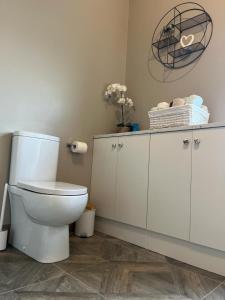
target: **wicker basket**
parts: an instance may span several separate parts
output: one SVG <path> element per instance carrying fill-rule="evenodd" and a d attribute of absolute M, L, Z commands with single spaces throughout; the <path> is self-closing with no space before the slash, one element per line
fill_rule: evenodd
<path fill-rule="evenodd" d="M 150 121 L 150 129 L 155 129 L 173 127 L 189 125 L 207 124 L 209 119 L 209 113 L 195 105 L 189 104 L 185 104 L 187 105 L 174 107 L 156 111 L 149 111 L 148 113 Z"/>

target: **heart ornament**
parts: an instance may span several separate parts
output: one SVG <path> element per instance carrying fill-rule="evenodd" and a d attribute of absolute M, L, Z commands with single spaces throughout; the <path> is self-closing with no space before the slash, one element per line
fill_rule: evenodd
<path fill-rule="evenodd" d="M 187 36 L 183 35 L 180 40 L 180 43 L 183 48 L 190 46 L 194 41 L 194 36 L 195 35 L 191 34 Z"/>

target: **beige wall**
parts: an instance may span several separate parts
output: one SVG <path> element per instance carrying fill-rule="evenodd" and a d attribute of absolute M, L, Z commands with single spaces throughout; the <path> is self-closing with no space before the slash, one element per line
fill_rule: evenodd
<path fill-rule="evenodd" d="M 148 58 L 151 54 L 150 48 L 153 31 L 163 13 L 181 1 L 171 0 L 53 0 L 0 0 L 0 81 L 0 195 L 2 195 L 3 184 L 7 180 L 10 155 L 10 133 L 16 130 L 25 130 L 57 135 L 62 139 L 57 179 L 89 186 L 90 181 L 92 154 L 92 138 L 94 134 L 111 132 L 116 122 L 114 110 L 104 102 L 102 95 L 105 85 L 111 82 L 126 82 L 129 89 L 129 95 L 134 98 L 136 105 L 135 119 L 140 122 L 143 129 L 148 128 L 147 111 L 160 100 L 166 100 L 195 93 L 203 96 L 211 112 L 211 121 L 221 121 L 225 119 L 225 58 L 224 54 L 225 38 L 223 31 L 225 27 L 225 0 L 203 0 L 199 1 L 212 16 L 214 24 L 214 33 L 211 43 L 198 63 L 193 67 L 178 71 L 163 73 L 161 66 L 152 59 L 148 63 Z M 74 139 L 80 139 L 88 143 L 90 148 L 86 156 L 71 155 L 66 148 L 66 143 Z M 172 82 L 161 82 L 166 79 Z"/>
<path fill-rule="evenodd" d="M 203 96 L 208 106 L 211 113 L 211 121 L 225 121 L 225 56 L 224 52 L 225 46 L 225 37 L 224 33 L 225 23 L 225 0 L 202 0 L 197 2 L 202 4 L 211 16 L 214 24 L 214 33 L 210 44 L 198 63 L 197 63 L 192 71 L 192 67 L 186 68 L 180 71 L 168 72 L 163 74 L 161 65 L 151 60 L 148 65 L 148 59 L 152 36 L 155 27 L 164 13 L 175 5 L 182 2 L 171 0 L 130 0 L 129 28 L 128 41 L 127 64 L 126 81 L 131 95 L 134 99 L 136 103 L 136 120 L 141 123 L 142 128 L 148 128 L 149 126 L 147 113 L 151 107 L 161 100 L 167 100 L 192 94 L 198 94 Z M 164 79 L 173 80 L 181 76 L 185 76 L 180 79 L 169 83 L 160 82 Z M 154 75 L 158 80 L 153 79 Z M 150 73 L 148 67 L 150 66 Z"/>
<path fill-rule="evenodd" d="M 125 78 L 126 51 L 128 14 L 128 0 L 6 0 L 1 0 L 0 5 L 0 134 L 0 195 L 2 195 L 3 184 L 7 180 L 10 151 L 10 133 L 16 130 L 24 130 L 51 134 L 61 137 L 62 141 L 60 151 L 58 179 L 70 182 L 89 186 L 92 151 L 91 147 L 88 154 L 83 156 L 71 155 L 66 148 L 66 143 L 74 139 L 80 139 L 91 145 L 92 136 L 97 133 L 109 132 L 113 129 L 115 122 L 115 116 L 113 110 L 104 103 L 102 95 L 105 85 L 114 81 L 124 82 Z"/>

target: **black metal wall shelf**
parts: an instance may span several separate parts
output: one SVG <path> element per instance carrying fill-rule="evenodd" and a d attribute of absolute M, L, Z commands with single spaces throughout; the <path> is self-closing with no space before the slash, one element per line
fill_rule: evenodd
<path fill-rule="evenodd" d="M 174 36 L 173 36 L 166 38 L 162 40 L 156 42 L 152 45 L 154 46 L 158 49 L 162 49 L 166 47 L 170 46 L 174 44 L 176 44 L 180 41 Z"/>
<path fill-rule="evenodd" d="M 202 13 L 191 18 L 187 20 L 180 22 L 176 24 L 175 25 L 180 32 L 182 32 L 184 31 L 200 25 L 204 23 L 210 22 L 211 20 L 210 16 L 205 12 Z"/>
<path fill-rule="evenodd" d="M 193 44 L 187 47 L 183 47 L 175 50 L 176 51 L 172 51 L 168 53 L 169 55 L 176 59 L 180 57 L 182 57 L 190 54 L 191 53 L 197 52 L 199 51 L 203 51 L 205 50 L 205 46 L 201 43 L 200 42 Z"/>
<path fill-rule="evenodd" d="M 152 51 L 156 59 L 165 67 L 172 69 L 176 69 L 184 67 L 194 62 L 200 57 L 207 47 L 212 37 L 213 27 L 212 19 L 202 6 L 194 2 L 185 2 L 174 7 L 167 12 L 161 19 L 154 32 L 152 40 Z"/>

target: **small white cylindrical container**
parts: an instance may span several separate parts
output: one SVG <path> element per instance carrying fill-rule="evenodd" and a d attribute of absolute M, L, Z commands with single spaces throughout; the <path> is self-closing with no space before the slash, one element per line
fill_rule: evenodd
<path fill-rule="evenodd" d="M 89 237 L 93 235 L 94 233 L 95 212 L 95 209 L 90 210 L 86 209 L 75 225 L 75 235 L 79 236 L 80 237 Z"/>
<path fill-rule="evenodd" d="M 7 240 L 8 230 L 2 230 L 4 231 L 0 231 L 0 251 L 5 250 L 7 245 Z"/>

